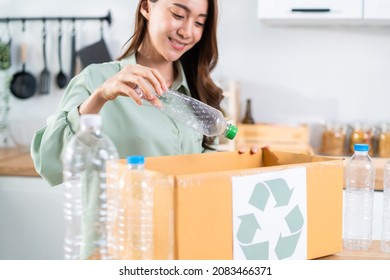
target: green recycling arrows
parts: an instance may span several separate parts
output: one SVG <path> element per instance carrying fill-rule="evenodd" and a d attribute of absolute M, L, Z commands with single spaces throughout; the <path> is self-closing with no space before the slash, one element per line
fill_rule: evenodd
<path fill-rule="evenodd" d="M 241 249 L 242 249 L 247 260 L 265 260 L 269 258 L 269 242 L 268 241 L 264 242 L 263 242 L 245 246 L 246 245 L 240 245 Z"/>
<path fill-rule="evenodd" d="M 275 252 L 278 257 L 278 259 L 285 259 L 293 255 L 295 251 L 300 236 L 300 232 L 298 232 L 298 233 L 283 237 L 284 236 L 280 235 L 277 244 L 275 248 Z"/>
<path fill-rule="evenodd" d="M 264 181 L 267 184 L 271 191 L 273 196 L 276 201 L 276 206 L 274 207 L 279 207 L 288 205 L 289 202 L 293 191 L 293 189 L 290 190 L 288 185 L 284 179 L 279 178 L 277 179 Z"/>
<path fill-rule="evenodd" d="M 304 218 L 298 206 L 295 206 L 286 217 L 285 220 L 289 228 L 291 233 L 297 232 L 299 230 L 303 227 L 304 223 Z"/>
<path fill-rule="evenodd" d="M 306 214 L 306 206 L 303 213 L 298 203 L 303 192 L 304 198 L 303 202 L 306 203 L 306 171 L 303 167 L 303 180 L 300 176 L 300 182 L 304 182 L 303 186 L 305 190 L 298 190 L 299 196 L 292 199 L 296 190 L 297 185 L 293 184 L 289 185 L 288 181 L 283 176 L 265 177 L 264 180 L 241 181 L 246 184 L 252 182 L 244 196 L 248 199 L 241 202 L 248 204 L 244 208 L 246 212 L 242 212 L 235 217 L 239 220 L 235 227 L 235 237 L 238 242 L 235 250 L 240 249 L 245 259 L 250 260 L 276 258 L 280 260 L 293 257 L 295 253 L 300 240 L 306 237 L 306 228 L 305 224 Z M 267 229 L 271 226 L 271 230 Z"/>
<path fill-rule="evenodd" d="M 254 191 L 253 192 L 249 201 L 250 204 L 262 211 L 264 211 L 270 195 L 270 191 L 268 190 L 267 186 L 262 183 L 258 183 L 255 187 Z"/>
<path fill-rule="evenodd" d="M 239 229 L 237 233 L 237 239 L 242 243 L 251 243 L 256 233 L 257 229 L 261 229 L 261 228 L 258 223 L 254 214 L 247 214 L 249 215 L 245 215 L 238 217 L 241 219 L 241 223 Z"/>

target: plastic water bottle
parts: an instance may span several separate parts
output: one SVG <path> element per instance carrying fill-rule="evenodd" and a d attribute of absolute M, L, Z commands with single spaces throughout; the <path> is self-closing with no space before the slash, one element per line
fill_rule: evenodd
<path fill-rule="evenodd" d="M 237 133 L 237 127 L 227 122 L 222 113 L 222 112 L 200 101 L 189 96 L 173 90 L 169 89 L 162 95 L 158 97 L 163 105 L 160 110 L 172 118 L 197 131 L 209 137 L 223 135 L 232 141 Z M 142 99 L 143 94 L 139 87 L 135 89 Z"/>
<path fill-rule="evenodd" d="M 64 189 L 65 194 L 64 201 L 64 212 L 66 229 L 65 238 L 65 259 L 108 259 L 115 258 L 116 243 L 108 236 L 109 228 L 114 218 L 115 197 L 111 196 L 110 200 L 107 192 L 112 190 L 113 195 L 118 182 L 117 169 L 118 154 L 114 145 L 108 137 L 101 132 L 102 119 L 100 115 L 81 115 L 80 120 L 81 130 L 73 136 L 66 147 L 62 156 Z"/>
<path fill-rule="evenodd" d="M 354 154 L 346 166 L 345 171 L 345 194 L 344 217 L 344 222 L 343 243 L 345 248 L 349 250 L 366 250 L 370 247 L 372 239 L 373 202 L 375 179 L 375 167 L 368 153 L 370 147 L 366 144 L 354 144 Z"/>
<path fill-rule="evenodd" d="M 383 171 L 383 211 L 382 224 L 381 245 L 381 249 L 383 252 L 390 253 L 390 160 L 389 160 L 385 163 Z"/>
<path fill-rule="evenodd" d="M 119 226 L 120 230 L 119 243 L 120 256 L 125 259 L 136 260 L 148 260 L 153 259 L 153 206 L 154 208 L 153 197 L 154 193 L 151 185 L 149 176 L 144 167 L 144 156 L 129 156 L 127 159 L 127 168 L 120 179 L 119 188 L 120 197 L 119 204 L 121 209 L 119 217 Z"/>

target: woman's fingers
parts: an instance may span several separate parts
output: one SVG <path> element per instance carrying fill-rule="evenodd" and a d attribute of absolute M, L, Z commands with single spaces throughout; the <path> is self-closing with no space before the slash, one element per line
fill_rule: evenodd
<path fill-rule="evenodd" d="M 125 82 L 137 93 L 139 97 L 146 100 L 156 107 L 160 108 L 162 105 L 156 94 L 160 96 L 165 92 L 167 88 L 164 80 L 160 73 L 155 69 L 148 68 L 140 65 L 128 65 L 123 71 L 128 74 L 124 75 Z"/>
<path fill-rule="evenodd" d="M 251 154 L 257 154 L 259 150 L 258 146 L 256 145 L 254 145 L 250 147 L 249 152 Z M 248 151 L 248 147 L 246 146 L 242 146 L 238 148 L 238 152 L 239 154 L 243 154 L 247 152 Z"/>
<path fill-rule="evenodd" d="M 157 98 L 156 94 L 159 96 L 165 92 L 167 88 L 164 80 L 160 73 L 155 69 L 150 68 L 139 65 L 128 65 L 115 75 L 105 81 L 100 87 L 100 91 L 104 99 L 108 100 L 112 100 L 119 96 L 127 96 L 133 99 L 137 104 L 142 105 L 142 99 L 146 100 L 154 106 L 159 108 L 162 106 L 161 101 Z"/>
<path fill-rule="evenodd" d="M 150 69 L 150 72 L 147 72 L 147 76 L 146 78 L 148 81 L 152 86 L 158 95 L 160 96 L 168 89 L 165 83 L 165 81 L 163 77 L 161 75 L 158 70 L 154 69 Z"/>
<path fill-rule="evenodd" d="M 145 93 L 147 95 L 152 94 L 152 88 L 154 93 L 161 96 L 167 89 L 167 87 L 164 79 L 157 69 L 150 68 L 139 65 L 128 65 L 123 71 L 126 73 L 124 77 L 127 81 L 131 83 L 135 86 L 139 86 Z"/>
<path fill-rule="evenodd" d="M 247 149 L 247 147 L 246 146 L 242 146 L 238 148 L 238 152 L 239 154 L 243 154 L 246 153 Z"/>
<path fill-rule="evenodd" d="M 258 146 L 257 145 L 253 145 L 252 147 L 251 145 L 250 152 L 251 154 L 255 154 L 258 153 Z"/>

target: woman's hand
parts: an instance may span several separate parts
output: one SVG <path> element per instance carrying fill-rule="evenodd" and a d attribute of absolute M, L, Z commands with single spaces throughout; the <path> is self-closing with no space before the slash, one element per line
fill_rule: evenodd
<path fill-rule="evenodd" d="M 250 147 L 249 152 L 250 154 L 254 154 L 258 153 L 258 146 L 256 145 L 254 145 Z M 248 148 L 245 146 L 243 146 L 239 148 L 238 151 L 239 154 L 243 154 L 247 152 Z"/>
<path fill-rule="evenodd" d="M 141 105 L 142 103 L 141 98 L 146 100 L 155 106 L 160 107 L 161 103 L 154 93 L 160 96 L 167 90 L 167 87 L 164 79 L 157 70 L 140 65 L 128 65 L 115 75 L 107 80 L 96 90 L 96 94 L 100 94 L 101 97 L 107 101 L 112 100 L 119 96 L 127 96 L 133 98 L 137 104 Z"/>
<path fill-rule="evenodd" d="M 142 105 L 142 99 L 146 100 L 156 107 L 161 107 L 162 105 L 160 101 L 155 94 L 155 93 L 160 96 L 168 89 L 164 79 L 157 70 L 140 65 L 127 65 L 125 68 L 107 80 L 95 90 L 91 96 L 80 105 L 79 110 L 79 114 L 94 114 L 99 113 L 101 109 L 108 100 L 113 100 L 119 96 L 126 96 L 132 98 L 137 104 Z"/>

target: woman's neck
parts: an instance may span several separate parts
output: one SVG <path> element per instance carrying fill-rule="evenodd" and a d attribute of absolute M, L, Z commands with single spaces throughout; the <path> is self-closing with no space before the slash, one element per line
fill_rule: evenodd
<path fill-rule="evenodd" d="M 168 87 L 170 87 L 174 81 L 177 75 L 177 70 L 173 62 L 170 62 L 163 59 L 159 59 L 155 57 L 147 55 L 147 52 L 141 51 L 137 51 L 136 56 L 137 63 L 147 67 L 156 69 L 158 70 L 165 80 Z"/>

